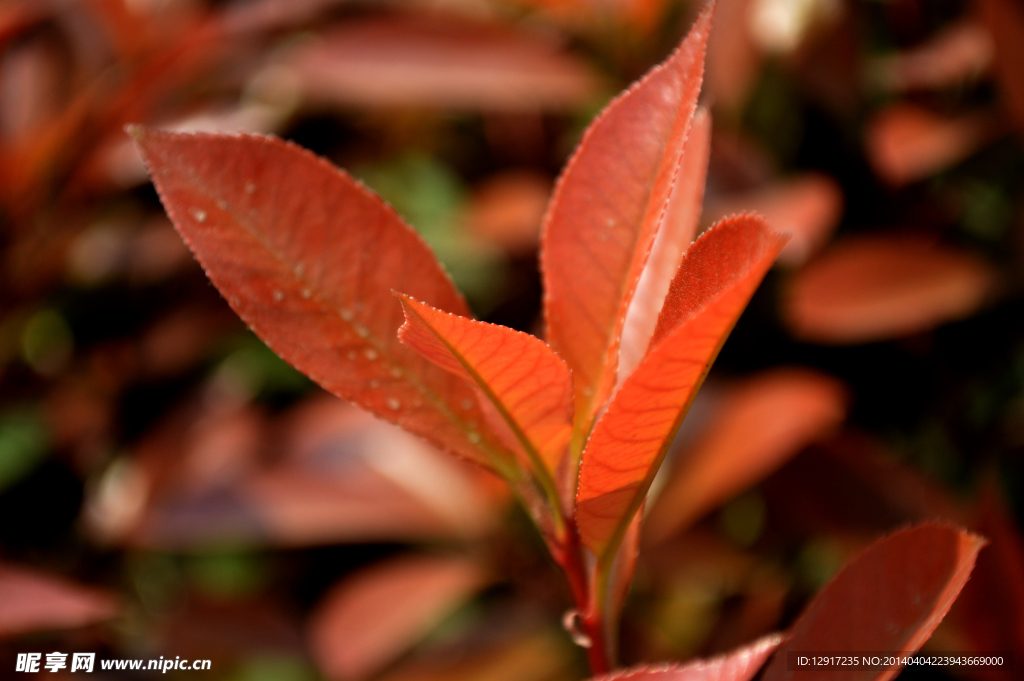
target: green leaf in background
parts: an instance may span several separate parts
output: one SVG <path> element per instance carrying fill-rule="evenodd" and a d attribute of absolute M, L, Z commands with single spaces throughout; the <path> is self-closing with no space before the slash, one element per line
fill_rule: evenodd
<path fill-rule="evenodd" d="M 31 472 L 46 454 L 49 444 L 49 431 L 43 418 L 34 410 L 26 408 L 6 412 L 0 415 L 0 493 Z"/>
<path fill-rule="evenodd" d="M 63 316 L 56 310 L 46 308 L 37 312 L 29 318 L 22 332 L 22 349 L 24 361 L 37 372 L 45 376 L 51 376 L 63 369 L 71 358 L 74 344 L 71 330 Z"/>
<path fill-rule="evenodd" d="M 248 553 L 230 552 L 217 552 L 194 555 L 187 558 L 184 565 L 187 577 L 195 586 L 205 593 L 220 600 L 232 600 L 249 596 L 258 592 L 266 586 L 269 576 L 268 564 L 264 557 Z"/>

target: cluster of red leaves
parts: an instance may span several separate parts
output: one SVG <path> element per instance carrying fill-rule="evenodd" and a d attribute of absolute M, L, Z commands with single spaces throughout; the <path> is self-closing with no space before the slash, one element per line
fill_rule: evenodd
<path fill-rule="evenodd" d="M 508 481 L 543 533 L 550 551 L 567 575 L 580 611 L 580 640 L 588 647 L 594 672 L 605 672 L 614 662 L 617 619 L 635 567 L 641 507 L 677 430 L 730 330 L 785 243 L 758 216 L 742 215 L 720 221 L 690 245 L 699 221 L 711 119 L 697 105 L 712 12 L 708 7 L 675 54 L 609 105 L 589 128 L 559 181 L 545 219 L 541 255 L 548 343 L 511 329 L 472 320 L 468 308 L 424 243 L 389 207 L 350 177 L 295 146 L 262 137 L 177 134 L 137 128 L 131 130 L 173 221 L 229 304 L 271 348 L 325 388 L 451 452 L 490 468 Z M 826 588 L 794 626 L 786 649 L 915 651 L 931 633 L 965 583 L 982 540 L 947 526 L 927 525 L 893 535 L 872 547 Z M 741 680 L 751 678 L 783 639 L 776 636 L 724 659 L 666 670 L 633 672 L 631 676 Z M 777 655 L 766 678 L 784 676 L 785 655 Z M 915 558 L 922 552 L 932 557 L 925 566 Z M 874 676 L 888 679 L 894 667 Z"/>

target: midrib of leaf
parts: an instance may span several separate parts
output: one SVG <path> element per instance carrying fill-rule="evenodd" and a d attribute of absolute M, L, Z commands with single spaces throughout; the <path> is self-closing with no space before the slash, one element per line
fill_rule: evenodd
<path fill-rule="evenodd" d="M 487 442 L 480 431 L 470 427 L 451 410 L 444 399 L 423 384 L 409 366 L 401 361 L 372 334 L 361 336 L 356 329 L 356 322 L 346 320 L 337 307 L 321 295 L 321 287 L 303 277 L 292 262 L 273 247 L 256 227 L 235 212 L 232 204 L 228 203 L 228 209 L 217 208 L 226 213 L 254 240 L 282 266 L 301 287 L 308 289 L 321 308 L 332 311 L 340 322 L 369 345 L 393 365 L 404 369 L 402 377 L 427 401 L 462 432 L 467 442 L 482 452 L 489 463 L 505 478 L 516 481 L 520 473 L 505 461 Z M 210 192 L 191 169 L 186 168 L 185 175 L 197 192 L 216 204 L 220 197 Z M 468 435 L 474 432 L 481 436 L 479 442 L 474 442 Z M 414 237 L 422 239 L 414 231 Z M 360 325 L 368 331 L 368 327 Z"/>

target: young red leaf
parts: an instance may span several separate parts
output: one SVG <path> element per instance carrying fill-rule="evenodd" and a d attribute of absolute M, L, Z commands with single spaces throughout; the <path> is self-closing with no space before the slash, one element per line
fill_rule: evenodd
<path fill-rule="evenodd" d="M 544 226 L 541 254 L 548 339 L 573 372 L 577 428 L 583 433 L 616 384 L 619 343 L 626 314 L 653 243 L 680 164 L 700 88 L 713 4 L 709 4 L 698 18 L 693 29 L 675 53 L 607 107 L 587 131 L 558 182 Z"/>
<path fill-rule="evenodd" d="M 577 496 L 577 521 L 584 543 L 598 555 L 615 550 L 628 522 L 644 497 L 672 439 L 709 368 L 744 307 L 785 243 L 785 238 L 772 232 L 760 218 L 744 215 L 723 221 L 701 236 L 688 251 L 669 292 L 649 353 L 625 382 L 594 429 L 584 453 Z"/>
<path fill-rule="evenodd" d="M 441 309 L 468 316 L 468 308 L 424 242 L 385 203 L 346 174 L 297 146 L 271 138 L 247 135 L 177 134 L 135 127 L 131 130 L 171 219 L 208 274 L 234 310 L 278 354 L 329 391 L 466 458 L 488 463 L 478 444 L 483 436 L 470 424 L 483 422 L 471 389 L 460 380 L 430 364 L 398 341 L 396 333 L 403 320 L 402 308 L 390 291 L 402 290 Z"/>
<path fill-rule="evenodd" d="M 977 555 L 986 540 L 952 526 L 932 523 L 908 528 L 877 541 L 849 563 L 811 602 L 792 628 L 791 637 L 781 648 L 764 675 L 764 681 L 791 679 L 810 681 L 842 679 L 853 681 L 887 681 L 899 673 L 900 665 L 882 671 L 862 670 L 838 672 L 834 669 L 793 671 L 788 669 L 787 655 L 789 651 L 839 652 L 850 651 L 887 651 L 895 653 L 911 653 L 919 649 L 942 620 L 969 577 Z"/>
<path fill-rule="evenodd" d="M 773 633 L 732 652 L 712 658 L 692 661 L 684 664 L 671 664 L 637 667 L 594 678 L 589 681 L 747 681 L 755 676 L 768 658 L 782 643 L 782 636 Z"/>
<path fill-rule="evenodd" d="M 618 381 L 619 385 L 632 372 L 642 359 L 647 350 L 672 280 L 687 249 L 696 236 L 700 220 L 711 141 L 711 117 L 707 109 L 700 108 L 695 116 L 679 167 L 677 178 L 650 253 L 625 319 L 619 356 Z"/>
<path fill-rule="evenodd" d="M 440 367 L 472 382 L 494 406 L 517 440 L 512 446 L 522 447 L 533 458 L 538 458 L 554 481 L 571 435 L 572 411 L 572 382 L 568 367 L 544 342 L 530 335 L 497 325 L 480 322 L 446 313 L 401 294 L 406 321 L 399 331 L 399 337 L 403 342 Z"/>

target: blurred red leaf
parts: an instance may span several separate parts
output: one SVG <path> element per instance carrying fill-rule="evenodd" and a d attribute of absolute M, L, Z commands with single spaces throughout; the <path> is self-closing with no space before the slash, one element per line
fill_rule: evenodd
<path fill-rule="evenodd" d="M 530 335 L 501 326 L 475 321 L 446 313 L 402 295 L 406 321 L 399 331 L 399 339 L 438 366 L 473 383 L 498 412 L 497 417 L 511 430 L 512 442 L 508 443 L 510 449 L 521 449 L 530 453 L 529 460 L 545 467 L 552 481 L 557 477 L 571 434 L 573 409 L 572 380 L 567 366 L 544 342 Z M 500 425 L 493 428 L 500 434 Z"/>
<path fill-rule="evenodd" d="M 435 450 L 426 443 L 332 397 L 322 395 L 304 402 L 280 422 L 254 430 L 253 412 L 205 413 L 197 419 L 177 418 L 157 430 L 139 448 L 133 459 L 110 467 L 88 507 L 88 519 L 105 540 L 166 549 L 186 549 L 223 542 L 276 546 L 302 546 L 355 541 L 398 541 L 477 536 L 491 527 L 500 496 L 489 491 L 489 474 Z M 281 455 L 271 464 L 260 460 L 258 444 Z"/>
<path fill-rule="evenodd" d="M 700 218 L 711 143 L 711 114 L 706 108 L 697 109 L 684 149 L 672 191 L 659 229 L 625 318 L 619 355 L 618 380 L 620 384 L 639 364 L 647 350 L 672 280 L 686 251 L 697 234 Z"/>
<path fill-rule="evenodd" d="M 791 629 L 791 638 L 784 643 L 765 672 L 764 681 L 797 678 L 813 681 L 818 679 L 887 681 L 898 673 L 902 664 L 883 671 L 859 670 L 787 670 L 787 651 L 890 651 L 894 653 L 910 653 L 920 648 L 938 625 L 969 578 L 977 555 L 986 540 L 952 526 L 936 524 L 924 524 L 897 532 L 876 542 L 850 562 L 811 602 Z"/>
<path fill-rule="evenodd" d="M 683 664 L 669 664 L 637 667 L 594 678 L 592 681 L 747 681 L 755 676 L 767 660 L 784 640 L 779 634 L 772 634 L 729 653 L 711 658 L 693 661 Z"/>
<path fill-rule="evenodd" d="M 495 174 L 479 186 L 468 207 L 466 221 L 470 232 L 482 240 L 508 251 L 516 253 L 532 251 L 538 244 L 540 229 L 550 192 L 550 182 L 544 177 L 525 171 Z"/>
<path fill-rule="evenodd" d="M 882 110 L 867 123 L 865 131 L 866 152 L 877 173 L 885 180 L 895 186 L 901 186 L 930 176 L 967 158 L 991 138 L 996 127 L 990 117 L 984 114 L 967 114 L 954 118 L 943 117 L 915 105 L 899 103 Z"/>
<path fill-rule="evenodd" d="M 446 615 L 486 583 L 488 577 L 477 564 L 463 557 L 434 557 L 416 556 L 398 558 L 384 564 L 371 567 L 335 585 L 318 606 L 309 623 L 309 640 L 313 655 L 326 678 L 337 681 L 363 679 L 373 674 L 413 645 Z"/>
<path fill-rule="evenodd" d="M 885 89 L 897 91 L 937 88 L 955 85 L 965 80 L 978 76 L 987 69 L 992 59 L 993 47 L 992 35 L 985 27 L 972 20 L 962 20 L 940 31 L 923 44 L 893 55 L 877 59 L 872 65 L 875 80 Z"/>
<path fill-rule="evenodd" d="M 696 241 L 684 258 L 667 297 L 649 353 L 625 382 L 595 427 L 584 453 L 577 496 L 577 520 L 584 543 L 600 556 L 622 531 L 646 494 L 671 441 L 713 361 L 744 307 L 784 244 L 785 239 L 770 231 L 761 219 L 751 216 L 738 216 L 716 225 Z"/>
<path fill-rule="evenodd" d="M 549 343 L 566 361 L 573 373 L 577 431 L 586 433 L 594 417 L 615 387 L 621 334 L 627 311 L 658 231 L 679 168 L 701 85 L 705 49 L 714 5 L 707 6 L 676 53 L 615 100 L 593 121 L 559 179 L 546 220 L 542 240 L 541 264 L 545 287 L 545 310 Z"/>
<path fill-rule="evenodd" d="M 483 421 L 469 386 L 423 359 L 400 343 L 396 333 L 403 319 L 401 306 L 390 292 L 399 289 L 440 308 L 466 316 L 471 313 L 425 243 L 386 204 L 347 175 L 302 149 L 269 137 L 179 134 L 134 128 L 133 133 L 172 221 L 230 305 L 278 354 L 332 392 L 459 455 L 486 464 L 479 431 L 469 424 Z"/>
<path fill-rule="evenodd" d="M 49 630 L 75 628 L 92 624 L 116 617 L 120 610 L 113 596 L 102 591 L 83 587 L 33 571 L 8 565 L 0 565 L 0 637 L 8 637 L 25 633 Z"/>
<path fill-rule="evenodd" d="M 699 441 L 681 455 L 682 459 L 660 495 L 647 520 L 647 531 L 653 540 L 658 541 L 686 527 L 716 505 L 761 479 L 809 443 L 840 423 L 845 415 L 845 390 L 839 382 L 826 376 L 802 369 L 778 369 L 755 376 L 733 390 Z"/>
<path fill-rule="evenodd" d="M 648 32 L 656 26 L 669 3 L 663 0 L 509 0 L 513 3 L 537 7 L 558 21 L 584 28 L 590 28 L 606 26 L 608 22 L 624 23 L 641 32 Z"/>
<path fill-rule="evenodd" d="M 995 49 L 995 69 L 1000 87 L 1000 93 L 1009 112 L 1019 128 L 1024 125 L 1024 79 L 1020 78 L 1024 70 L 1024 11 L 1019 4 L 1009 0 L 979 0 L 978 4 L 982 20 L 992 36 Z"/>
<path fill-rule="evenodd" d="M 718 106 L 730 111 L 736 111 L 743 105 L 758 73 L 763 56 L 753 39 L 750 31 L 752 0 L 718 0 L 718 10 L 713 34 L 708 45 L 707 88 Z"/>
<path fill-rule="evenodd" d="M 927 330 L 947 322 L 969 316 L 982 304 L 995 283 L 995 273 L 990 265 L 972 254 L 941 245 L 932 240 L 914 236 L 878 234 L 851 238 L 834 246 L 808 265 L 792 280 L 784 305 L 785 316 L 794 334 L 808 340 L 835 344 L 867 342 L 895 338 Z"/>
<path fill-rule="evenodd" d="M 440 18 L 399 16 L 347 21 L 342 27 L 325 33 L 308 45 L 299 48 L 285 60 L 285 65 L 297 75 L 305 96 L 312 101 L 346 105 L 389 106 L 426 106 L 511 111 L 574 108 L 588 103 L 598 92 L 598 79 L 587 65 L 546 40 L 496 24 L 473 22 L 457 17 Z"/>
<path fill-rule="evenodd" d="M 709 201 L 703 220 L 709 225 L 727 215 L 746 210 L 758 213 L 777 231 L 792 234 L 791 239 L 779 256 L 779 263 L 790 265 L 800 265 L 824 245 L 841 218 L 843 207 L 842 191 L 837 182 L 828 176 L 811 173 L 788 179 L 780 180 L 747 192 L 717 197 Z"/>

